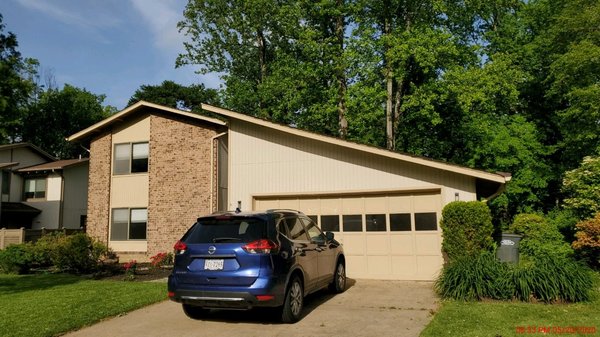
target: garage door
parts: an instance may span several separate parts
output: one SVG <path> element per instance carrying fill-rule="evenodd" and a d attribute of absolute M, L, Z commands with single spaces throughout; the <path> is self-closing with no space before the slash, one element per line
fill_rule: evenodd
<path fill-rule="evenodd" d="M 334 232 L 337 240 L 343 243 L 347 259 L 347 272 L 349 277 L 358 278 L 407 280 L 433 280 L 441 269 L 443 261 L 441 250 L 441 232 L 438 225 L 441 214 L 441 196 L 438 192 L 400 193 L 393 194 L 308 197 L 262 197 L 254 199 L 254 210 L 261 210 L 282 208 L 300 210 L 318 222 L 323 230 Z"/>

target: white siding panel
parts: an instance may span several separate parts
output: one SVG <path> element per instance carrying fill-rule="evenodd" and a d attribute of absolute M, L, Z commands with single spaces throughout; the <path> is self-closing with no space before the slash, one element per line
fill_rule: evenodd
<path fill-rule="evenodd" d="M 435 187 L 442 186 L 442 203 L 446 203 L 455 200 L 455 193 L 459 193 L 460 200 L 475 200 L 474 178 L 412 164 L 359 151 L 340 147 L 234 120 L 231 120 L 229 138 L 230 160 L 229 209 L 234 209 L 237 205 L 237 200 L 242 201 L 242 209 L 252 209 L 252 196 L 261 195 L 277 195 L 298 193 L 401 189 Z"/>

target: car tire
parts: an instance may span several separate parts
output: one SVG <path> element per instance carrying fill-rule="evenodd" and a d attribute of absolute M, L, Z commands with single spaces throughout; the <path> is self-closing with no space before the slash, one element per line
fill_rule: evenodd
<path fill-rule="evenodd" d="M 184 312 L 189 318 L 197 320 L 202 318 L 205 317 L 209 310 L 199 306 L 196 306 L 188 304 L 182 304 L 183 310 Z"/>
<path fill-rule="evenodd" d="M 299 278 L 296 275 L 289 284 L 286 295 L 283 307 L 281 309 L 281 318 L 282 322 L 287 323 L 293 323 L 298 321 L 301 317 L 303 308 L 304 300 L 303 286 Z"/>
<path fill-rule="evenodd" d="M 335 293 L 341 293 L 345 291 L 347 278 L 346 277 L 345 265 L 343 261 L 339 260 L 336 265 L 335 271 L 334 272 L 333 279 L 329 286 L 330 290 Z"/>

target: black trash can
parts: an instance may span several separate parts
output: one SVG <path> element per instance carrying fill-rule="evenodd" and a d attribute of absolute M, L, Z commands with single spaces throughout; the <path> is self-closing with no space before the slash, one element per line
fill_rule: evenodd
<path fill-rule="evenodd" d="M 519 243 L 522 237 L 523 236 L 515 234 L 509 233 L 502 233 L 500 237 L 499 244 L 497 251 L 497 256 L 500 261 L 505 262 L 518 263 L 519 259 Z"/>

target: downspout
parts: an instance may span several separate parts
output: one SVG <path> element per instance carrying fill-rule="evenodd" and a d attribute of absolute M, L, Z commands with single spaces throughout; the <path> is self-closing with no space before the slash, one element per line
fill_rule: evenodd
<path fill-rule="evenodd" d="M 219 173 L 215 169 L 215 152 L 219 153 L 218 152 L 218 145 L 216 148 L 215 145 L 216 139 L 222 136 L 227 134 L 228 132 L 226 131 L 211 137 L 211 154 L 210 185 L 211 189 L 210 198 L 210 206 L 212 213 L 218 209 L 218 205 L 215 206 L 214 200 L 215 198 L 215 194 L 218 194 L 218 186 L 215 186 L 214 175 Z M 218 178 L 217 181 L 218 183 Z"/>
<path fill-rule="evenodd" d="M 59 174 L 61 178 L 61 190 L 60 197 L 59 218 L 59 223 L 58 228 L 62 230 L 64 226 L 63 222 L 64 210 L 64 197 L 65 179 L 62 170 Z"/>

